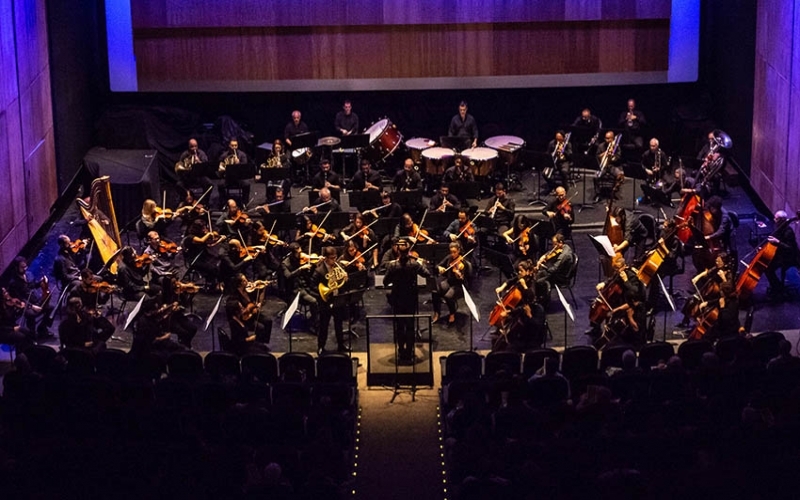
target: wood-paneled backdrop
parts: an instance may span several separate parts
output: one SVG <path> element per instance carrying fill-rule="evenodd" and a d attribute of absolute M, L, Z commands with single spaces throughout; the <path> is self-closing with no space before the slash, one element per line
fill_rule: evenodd
<path fill-rule="evenodd" d="M 351 0 L 336 2 L 325 0 L 251 0 L 224 2 L 217 0 L 160 0 L 131 3 L 139 88 L 146 91 L 149 82 L 188 82 L 219 81 L 246 81 L 376 79 L 529 75 L 549 75 L 581 73 L 666 71 L 668 67 L 670 0 Z"/>
<path fill-rule="evenodd" d="M 3 193 L 3 205 L 0 209 L 0 269 L 5 269 L 28 240 L 46 220 L 51 206 L 57 197 L 56 176 L 45 7 L 45 0 L 0 0 L 0 96 L 0 183 Z"/>
<path fill-rule="evenodd" d="M 755 188 L 769 208 L 774 211 L 782 209 L 791 214 L 800 208 L 800 0 L 761 0 L 758 5 L 753 132 L 753 151 L 751 161 L 751 178 Z M 794 230 L 800 238 L 800 231 Z"/>

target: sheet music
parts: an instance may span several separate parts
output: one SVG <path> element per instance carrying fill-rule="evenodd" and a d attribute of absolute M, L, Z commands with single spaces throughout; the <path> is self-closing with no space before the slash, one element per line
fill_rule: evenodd
<path fill-rule="evenodd" d="M 462 288 L 465 302 L 467 305 L 474 319 L 478 322 L 480 322 L 480 315 L 478 310 L 471 296 L 464 285 L 462 283 Z"/>
<path fill-rule="evenodd" d="M 598 235 L 600 236 L 589 235 L 590 239 L 591 238 L 601 246 L 609 257 L 614 257 L 616 252 L 614 251 L 613 246 L 609 239 L 607 235 Z"/>
<path fill-rule="evenodd" d="M 130 325 L 138 314 L 142 306 L 144 300 L 146 296 L 144 293 L 142 296 L 130 314 L 129 314 L 123 330 L 127 330 Z"/>
<path fill-rule="evenodd" d="M 300 296 L 300 292 L 298 292 L 295 297 L 291 304 L 286 311 L 284 315 L 281 328 L 285 330 L 288 323 L 294 314 L 298 310 Z"/>
<path fill-rule="evenodd" d="M 205 323 L 204 331 L 207 331 L 209 327 L 217 313 L 221 303 L 223 296 L 224 295 L 220 295 L 214 307 L 210 313 Z"/>
<path fill-rule="evenodd" d="M 569 303 L 565 298 L 560 289 L 556 284 L 554 289 L 556 289 L 561 303 L 573 323 L 575 322 L 575 317 L 571 307 Z"/>
<path fill-rule="evenodd" d="M 662 279 L 660 275 L 656 274 L 658 278 L 661 289 L 669 304 L 673 312 L 675 312 L 676 308 L 672 299 L 666 288 Z"/>

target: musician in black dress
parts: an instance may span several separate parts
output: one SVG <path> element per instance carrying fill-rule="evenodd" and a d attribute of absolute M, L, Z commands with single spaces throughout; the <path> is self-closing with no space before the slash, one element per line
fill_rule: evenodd
<path fill-rule="evenodd" d="M 544 309 L 537 301 L 534 278 L 535 269 L 533 263 L 529 260 L 522 260 L 516 266 L 516 275 L 495 289 L 499 302 L 503 304 L 504 294 L 510 293 L 514 287 L 520 291 L 520 298 L 515 307 L 503 307 L 495 334 L 499 336 L 492 346 L 493 351 L 508 348 L 517 352 L 523 352 L 529 349 L 541 347 L 546 334 L 546 315 Z"/>
<path fill-rule="evenodd" d="M 448 136 L 461 138 L 463 142 L 461 150 L 477 146 L 478 136 L 478 129 L 476 121 L 474 117 L 467 113 L 468 107 L 466 101 L 461 101 L 459 105 L 459 112 L 451 120 L 448 131 Z"/>
<path fill-rule="evenodd" d="M 66 311 L 67 315 L 59 325 L 59 336 L 61 344 L 68 348 L 88 350 L 95 354 L 106 349 L 106 343 L 111 337 L 115 329 L 113 325 L 103 316 L 99 316 L 85 309 L 80 297 L 71 297 L 67 302 Z"/>
<path fill-rule="evenodd" d="M 358 133 L 359 127 L 359 118 L 357 114 L 352 111 L 352 104 L 350 100 L 345 100 L 343 104 L 343 109 L 336 114 L 334 122 L 334 126 L 338 135 L 346 136 Z"/>
<path fill-rule="evenodd" d="M 620 286 L 619 301 L 609 304 L 612 308 L 606 318 L 601 318 L 600 322 L 590 321 L 591 328 L 585 332 L 595 340 L 597 346 L 602 347 L 608 341 L 619 341 L 633 345 L 639 345 L 645 340 L 646 322 L 646 289 L 633 268 L 627 266 L 624 257 L 618 253 L 612 260 L 614 274 L 604 282 L 598 284 L 596 288 L 599 294 L 609 293 L 607 289 Z M 600 339 L 602 324 L 608 322 L 605 339 Z"/>
<path fill-rule="evenodd" d="M 248 351 L 251 341 L 266 346 L 270 342 L 272 327 L 272 320 L 266 317 L 261 311 L 263 303 L 263 287 L 248 291 L 249 284 L 247 279 L 243 274 L 239 273 L 233 277 L 233 287 L 229 288 L 230 292 L 226 304 L 233 300 L 238 301 L 242 312 L 239 317 L 248 333 L 247 338 L 232 335 L 231 339 L 236 353 L 240 354 Z M 258 347 L 259 351 L 263 351 L 262 347 Z M 247 339 L 252 336 L 252 340 Z M 255 294 L 256 298 L 251 297 Z"/>
<path fill-rule="evenodd" d="M 272 149 L 265 162 L 257 167 L 255 181 L 261 181 L 262 176 L 266 176 L 271 169 L 286 169 L 292 167 L 289 158 L 284 149 L 284 145 L 282 140 L 278 138 L 273 141 Z M 275 192 L 278 188 L 282 189 L 287 196 L 287 198 L 291 198 L 291 189 L 292 183 L 291 179 L 287 177 L 282 180 L 269 180 L 266 185 L 266 193 L 267 201 L 272 201 Z"/>
<path fill-rule="evenodd" d="M 563 130 L 557 130 L 554 137 L 549 143 L 547 151 L 551 156 L 553 163 L 553 167 L 545 171 L 544 179 L 547 183 L 547 188 L 548 192 L 553 190 L 558 186 L 567 186 L 569 181 L 569 174 L 572 164 L 572 157 L 573 153 L 572 144 L 566 140 L 566 136 Z"/>
<path fill-rule="evenodd" d="M 396 191 L 409 191 L 421 189 L 422 182 L 420 174 L 414 169 L 414 161 L 409 158 L 404 161 L 403 169 L 397 172 L 393 179 L 392 183 Z"/>
<path fill-rule="evenodd" d="M 384 280 L 384 285 L 391 288 L 389 299 L 394 315 L 413 315 L 417 313 L 418 299 L 417 276 L 429 277 L 430 273 L 425 267 L 422 259 L 409 256 L 410 240 L 406 238 L 401 238 L 397 242 L 398 259 L 387 263 L 387 270 Z M 398 349 L 398 363 L 413 363 L 414 355 L 415 320 L 412 316 L 408 318 L 396 318 L 394 324 L 396 341 Z"/>
<path fill-rule="evenodd" d="M 217 246 L 224 241 L 225 237 L 209 231 L 202 219 L 197 219 L 190 225 L 186 236 L 183 241 L 184 255 L 184 260 L 187 266 L 191 270 L 195 270 L 206 280 L 209 285 L 216 285 L 219 280 L 219 265 L 218 250 Z"/>
<path fill-rule="evenodd" d="M 444 299 L 448 309 L 448 318 L 447 323 L 449 327 L 455 324 L 455 315 L 457 308 L 457 298 L 462 292 L 462 285 L 467 285 L 472 271 L 471 263 L 462 256 L 460 243 L 454 242 L 449 244 L 449 255 L 442 259 L 437 266 L 438 276 L 436 280 L 436 288 L 432 293 L 432 301 L 434 313 L 433 322 L 438 322 L 441 311 L 441 304 Z"/>
<path fill-rule="evenodd" d="M 771 297 L 778 298 L 782 298 L 785 293 L 785 286 L 782 279 L 778 278 L 777 271 L 781 270 L 784 276 L 789 268 L 800 266 L 800 250 L 799 252 L 795 234 L 789 222 L 788 215 L 785 211 L 780 210 L 774 213 L 774 222 L 776 226 L 776 231 L 769 237 L 769 241 L 777 246 L 775 254 L 766 272 L 769 283 L 769 288 L 768 293 Z"/>
<path fill-rule="evenodd" d="M 646 125 L 646 120 L 643 112 L 636 108 L 636 104 L 634 99 L 627 100 L 627 107 L 625 111 L 621 112 L 618 121 L 618 126 L 624 129 L 624 135 L 627 142 L 634 145 L 636 149 L 641 151 L 644 145 L 642 128 Z"/>

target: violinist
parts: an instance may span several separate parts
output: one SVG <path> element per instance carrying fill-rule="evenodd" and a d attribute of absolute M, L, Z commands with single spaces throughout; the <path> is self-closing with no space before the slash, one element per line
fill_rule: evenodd
<path fill-rule="evenodd" d="M 590 317 L 590 329 L 584 333 L 593 338 L 596 344 L 602 342 L 601 335 L 601 328 L 606 322 L 606 337 L 610 340 L 617 338 L 623 342 L 635 345 L 641 344 L 644 340 L 644 334 L 646 330 L 646 290 L 643 284 L 639 279 L 635 270 L 627 266 L 624 257 L 618 253 L 612 260 L 613 275 L 604 282 L 597 284 L 597 292 L 608 302 L 606 316 L 595 320 Z M 608 300 L 613 295 L 615 299 Z"/>
<path fill-rule="evenodd" d="M 217 220 L 215 225 L 220 234 L 224 235 L 229 238 L 236 237 L 240 234 L 248 235 L 252 227 L 252 218 L 245 212 L 244 212 L 236 201 L 232 199 L 228 199 L 226 203 L 226 208 Z"/>
<path fill-rule="evenodd" d="M 18 299 L 13 298 L 5 287 L 2 287 L 2 303 L 0 303 L 0 343 L 12 345 L 18 349 L 18 352 L 24 352 L 26 349 L 34 344 L 34 333 L 25 327 L 18 324 L 18 320 L 25 307 L 24 303 Z"/>
<path fill-rule="evenodd" d="M 454 195 L 450 193 L 449 187 L 445 182 L 440 185 L 439 191 L 430 198 L 430 210 L 442 212 L 449 211 L 455 211 L 459 209 L 461 205 L 460 200 Z"/>
<path fill-rule="evenodd" d="M 318 321 L 319 312 L 318 311 L 319 307 L 316 294 L 311 293 L 312 285 L 312 281 L 311 277 L 314 267 L 308 256 L 303 254 L 301 247 L 296 241 L 289 245 L 289 253 L 283 260 L 281 264 L 281 269 L 285 285 L 283 289 L 289 293 L 284 297 L 287 302 L 291 302 L 298 293 L 300 294 L 300 302 L 309 306 L 311 314 L 312 333 L 316 333 L 316 325 Z"/>
<path fill-rule="evenodd" d="M 58 246 L 58 253 L 55 259 L 53 272 L 55 277 L 59 282 L 62 289 L 72 286 L 77 286 L 80 282 L 80 269 L 86 266 L 86 251 L 75 244 L 83 241 L 78 239 L 74 242 L 66 235 L 62 234 L 58 238 L 57 242 Z"/>
<path fill-rule="evenodd" d="M 408 213 L 404 213 L 394 231 L 393 236 L 393 240 L 398 240 L 401 238 L 408 238 L 412 241 L 415 237 L 418 243 L 428 242 L 435 243 L 435 240 L 429 237 L 427 231 L 421 228 L 416 224 Z"/>
<path fill-rule="evenodd" d="M 549 193 L 558 186 L 564 186 L 568 185 L 569 179 L 569 174 L 572 164 L 572 153 L 573 155 L 572 145 L 567 138 L 563 130 L 557 130 L 554 137 L 549 143 L 547 151 L 552 158 L 554 167 L 551 174 L 544 177 L 547 184 L 547 189 Z"/>
<path fill-rule="evenodd" d="M 533 231 L 532 225 L 530 219 L 521 213 L 515 216 L 512 227 L 505 231 L 502 235 L 510 250 L 514 258 L 513 268 L 519 261 L 530 259 L 535 259 L 538 253 L 539 245 L 537 236 Z M 507 269 L 506 274 L 510 275 L 513 271 L 511 267 Z"/>
<path fill-rule="evenodd" d="M 714 195 L 705 202 L 703 208 L 696 213 L 694 222 L 695 226 L 703 236 L 703 240 L 695 242 L 695 250 L 692 256 L 695 267 L 698 272 L 713 265 L 714 259 L 721 251 L 731 256 L 734 261 L 738 260 L 734 250 L 731 246 L 731 239 L 733 232 L 733 224 L 729 212 L 722 205 L 722 199 Z"/>
<path fill-rule="evenodd" d="M 372 166 L 370 160 L 366 158 L 362 158 L 360 165 L 360 170 L 356 172 L 351 180 L 351 185 L 349 189 L 361 191 L 380 191 L 382 184 L 381 177 L 378 171 L 372 170 Z"/>
<path fill-rule="evenodd" d="M 202 220 L 197 219 L 190 226 L 186 236 L 183 241 L 183 246 L 185 250 L 184 259 L 189 270 L 197 270 L 205 279 L 209 285 L 214 285 L 218 283 L 219 279 L 219 256 L 217 246 L 226 238 L 214 232 L 210 232 Z"/>
<path fill-rule="evenodd" d="M 231 343 L 230 348 L 235 355 L 242 356 L 249 354 L 265 354 L 270 352 L 269 347 L 265 344 L 259 341 L 255 333 L 251 331 L 247 324 L 246 317 L 248 313 L 236 296 L 231 296 L 226 300 L 225 309 L 231 335 Z"/>
<path fill-rule="evenodd" d="M 457 242 L 461 245 L 462 249 L 466 252 L 476 247 L 477 243 L 476 236 L 476 227 L 468 217 L 468 213 L 465 208 L 459 209 L 457 218 L 448 225 L 443 234 L 451 242 Z"/>
<path fill-rule="evenodd" d="M 253 273 L 256 279 L 266 279 L 270 271 L 277 272 L 280 268 L 280 262 L 279 253 L 281 256 L 285 249 L 288 245 L 276 235 L 269 232 L 261 221 L 256 221 L 253 226 L 249 245 L 259 247 L 259 251 L 254 257 L 252 264 Z"/>
<path fill-rule="evenodd" d="M 424 261 L 419 258 L 411 258 L 409 252 L 411 245 L 411 240 L 407 238 L 399 238 L 397 242 L 398 259 L 387 263 L 387 270 L 384 280 L 384 285 L 392 288 L 388 298 L 394 315 L 412 315 L 418 313 L 418 297 L 417 276 L 428 278 L 430 274 L 424 265 Z M 395 318 L 395 335 L 398 351 L 397 364 L 403 364 L 413 363 L 414 357 L 415 322 L 413 317 Z"/>
<path fill-rule="evenodd" d="M 343 324 L 347 311 L 346 306 L 337 304 L 330 296 L 327 301 L 320 299 L 319 303 L 318 348 L 316 352 L 320 355 L 324 353 L 328 335 L 328 329 L 331 318 L 333 319 L 338 352 L 344 352 L 348 350 L 344 342 Z M 337 252 L 335 247 L 327 246 L 322 251 L 323 258 L 316 267 L 312 276 L 313 290 L 318 290 L 321 284 L 330 288 L 341 285 L 341 281 L 347 281 L 347 274 L 337 262 Z"/>
<path fill-rule="evenodd" d="M 455 315 L 457 308 L 457 297 L 462 291 L 462 285 L 468 285 L 472 270 L 471 262 L 463 256 L 460 244 L 453 242 L 448 245 L 449 253 L 437 266 L 438 276 L 435 289 L 432 293 L 432 301 L 434 313 L 433 318 L 434 323 L 438 322 L 441 311 L 441 301 L 445 301 L 449 312 L 447 325 L 452 327 L 455 323 Z"/>
<path fill-rule="evenodd" d="M 312 179 L 311 185 L 313 189 L 321 191 L 324 187 L 325 189 L 340 191 L 342 183 L 340 176 L 331 170 L 331 163 L 329 159 L 325 158 L 320 161 L 320 170 Z"/>
<path fill-rule="evenodd" d="M 495 195 L 489 199 L 484 212 L 493 220 L 498 227 L 497 234 L 501 235 L 506 232 L 511 225 L 514 217 L 515 207 L 514 200 L 508 198 L 505 187 L 503 183 L 497 183 L 495 186 Z"/>
<path fill-rule="evenodd" d="M 443 183 L 464 182 L 475 182 L 475 178 L 469 166 L 464 164 L 464 158 L 460 153 L 454 156 L 453 165 L 445 170 L 442 180 Z"/>
<path fill-rule="evenodd" d="M 345 243 L 342 257 L 340 259 L 340 264 L 348 273 L 348 274 L 367 270 L 365 257 L 361 255 L 361 251 L 354 240 L 349 240 Z"/>
<path fill-rule="evenodd" d="M 546 216 L 551 222 L 551 226 L 552 234 L 561 233 L 565 238 L 569 238 L 571 234 L 571 227 L 574 222 L 574 212 L 567 195 L 567 190 L 560 186 L 555 188 L 555 198 L 551 199 L 548 203 L 542 210 L 542 214 Z"/>
<path fill-rule="evenodd" d="M 114 285 L 102 280 L 93 273 L 88 267 L 81 271 L 81 280 L 80 285 L 75 287 L 70 293 L 70 297 L 77 297 L 81 299 L 83 310 L 93 316 L 101 316 L 100 311 L 100 307 L 107 303 L 113 292 L 117 289 Z"/>
<path fill-rule="evenodd" d="M 403 169 L 399 171 L 394 177 L 392 183 L 396 191 L 411 191 L 420 189 L 422 182 L 420 174 L 414 169 L 414 160 L 408 157 L 403 164 Z"/>
<path fill-rule="evenodd" d="M 248 158 L 246 154 L 239 149 L 238 139 L 233 138 L 228 141 L 228 148 L 219 155 L 219 167 L 218 171 L 220 175 L 224 180 L 223 184 L 220 187 L 220 198 L 224 199 L 228 197 L 228 188 L 237 188 L 241 190 L 243 203 L 250 199 L 250 185 L 248 180 L 242 179 L 230 179 L 226 177 L 227 169 L 232 165 L 244 165 L 248 163 Z"/>
<path fill-rule="evenodd" d="M 85 308 L 80 297 L 72 297 L 68 299 L 66 308 L 67 316 L 60 322 L 58 330 L 61 344 L 67 348 L 87 350 L 95 354 L 106 349 L 106 343 L 114 333 L 115 328 L 106 317 L 96 315 Z"/>
<path fill-rule="evenodd" d="M 320 211 L 329 212 L 327 211 L 337 212 L 341 212 L 342 210 L 340 205 L 335 198 L 333 198 L 329 188 L 323 188 L 319 190 L 319 195 L 311 207 L 307 206 L 302 209 L 303 213 L 311 212 L 316 214 Z"/>
<path fill-rule="evenodd" d="M 775 231 L 768 239 L 777 246 L 776 252 L 765 273 L 769 282 L 768 296 L 777 300 L 785 298 L 786 289 L 783 280 L 779 279 L 777 275 L 777 270 L 781 270 L 784 276 L 791 267 L 796 267 L 800 266 L 800 255 L 795 234 L 789 222 L 788 214 L 782 210 L 778 210 L 774 215 Z"/>
<path fill-rule="evenodd" d="M 53 323 L 53 307 L 50 303 L 51 294 L 45 277 L 41 282 L 35 281 L 28 271 L 27 259 L 18 255 L 13 261 L 11 267 L 13 271 L 7 288 L 11 296 L 26 303 L 23 313 L 25 317 L 25 325 L 28 330 L 36 333 L 36 339 L 48 339 L 53 337 L 49 330 Z"/>
<path fill-rule="evenodd" d="M 193 166 L 202 163 L 206 163 L 210 160 L 204 151 L 199 149 L 198 143 L 195 138 L 191 138 L 188 143 L 188 149 L 182 153 L 178 161 L 175 165 L 175 172 L 178 177 L 177 187 L 180 189 L 181 194 L 193 187 L 198 187 L 205 190 L 212 186 L 211 180 L 204 175 L 198 175 L 193 170 Z"/>
<path fill-rule="evenodd" d="M 182 198 L 178 205 L 178 207 L 175 211 L 175 216 L 181 218 L 181 225 L 187 229 L 197 219 L 206 219 L 206 210 L 204 205 L 200 203 L 191 190 L 187 190 L 181 193 Z"/>
<path fill-rule="evenodd" d="M 322 228 L 313 223 L 309 217 L 305 215 L 301 215 L 298 219 L 299 228 L 295 236 L 295 242 L 299 244 L 301 248 L 308 249 L 310 243 L 310 252 L 314 254 L 319 254 L 323 243 L 327 242 L 331 242 L 337 239 L 335 235 L 327 232 Z"/>
<path fill-rule="evenodd" d="M 364 251 L 378 241 L 377 236 L 373 230 L 365 224 L 364 218 L 362 214 L 356 214 L 353 219 L 352 223 L 343 229 L 340 233 L 342 239 L 346 242 L 352 241 L 356 246 L 359 251 Z M 370 261 L 377 267 L 378 255 L 378 250 L 377 245 L 373 250 Z"/>
<path fill-rule="evenodd" d="M 609 198 L 613 198 L 625 179 L 624 173 L 621 167 L 622 159 L 619 147 L 614 147 L 619 143 L 614 132 L 609 130 L 605 133 L 604 142 L 599 145 L 597 151 L 597 157 L 598 165 L 601 166 L 605 163 L 605 167 L 599 174 L 593 178 L 594 188 L 595 192 L 594 203 L 598 203 L 603 197 Z M 611 191 L 607 192 L 606 190 L 608 186 L 612 186 Z"/>
<path fill-rule="evenodd" d="M 158 276 L 163 276 L 173 272 L 173 262 L 175 257 L 180 249 L 176 243 L 161 239 L 160 234 L 156 231 L 151 231 L 147 233 L 146 239 L 147 245 L 144 250 L 143 254 L 152 256 L 153 260 L 151 267 L 152 271 Z"/>
<path fill-rule="evenodd" d="M 167 227 L 167 220 L 165 217 L 159 216 L 159 208 L 156 202 L 151 199 L 146 199 L 143 203 L 140 220 L 137 222 L 136 227 L 138 236 L 143 240 L 148 231 L 155 230 L 160 233 L 163 233 Z"/>
<path fill-rule="evenodd" d="M 163 319 L 172 309 L 172 304 L 163 305 L 159 297 L 152 297 L 144 300 L 140 311 L 136 318 L 136 326 L 129 355 L 138 362 L 144 362 L 151 353 L 162 358 L 167 358 L 171 353 L 185 350 L 185 347 L 171 339 L 171 333 L 167 327 L 167 322 Z"/>
<path fill-rule="evenodd" d="M 151 269 L 151 265 L 147 259 L 150 256 L 144 255 L 138 256 L 132 247 L 127 246 L 122 248 L 120 253 L 121 257 L 121 261 L 118 266 L 117 279 L 122 291 L 123 296 L 126 300 L 133 301 L 139 300 L 143 293 L 153 297 L 161 292 L 161 286 L 154 282 L 153 273 Z"/>
<path fill-rule="evenodd" d="M 225 284 L 226 288 L 231 288 L 235 285 L 234 280 L 238 274 L 243 273 L 249 268 L 258 252 L 250 252 L 236 237 L 228 240 L 227 244 L 221 245 L 219 252 L 219 273 L 222 278 L 226 280 Z"/>
<path fill-rule="evenodd" d="M 562 234 L 558 233 L 551 238 L 552 246 L 550 251 L 542 256 L 537 262 L 534 270 L 537 296 L 542 298 L 544 304 L 548 303 L 552 286 L 566 284 L 573 264 L 573 252 L 570 246 L 565 243 L 565 239 Z"/>
<path fill-rule="evenodd" d="M 245 338 L 233 333 L 231 340 L 238 355 L 250 351 L 251 344 L 260 346 L 256 349 L 263 350 L 269 343 L 271 337 L 272 321 L 260 312 L 263 302 L 263 288 L 255 291 L 255 299 L 248 290 L 248 282 L 244 274 L 238 273 L 233 277 L 233 286 L 225 305 L 234 300 L 238 301 L 242 311 L 240 318 L 248 334 Z"/>

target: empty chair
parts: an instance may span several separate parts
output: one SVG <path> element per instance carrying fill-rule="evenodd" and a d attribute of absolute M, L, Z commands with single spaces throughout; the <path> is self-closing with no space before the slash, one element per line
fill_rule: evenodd
<path fill-rule="evenodd" d="M 600 367 L 601 371 L 605 371 L 609 367 L 615 367 L 620 368 L 623 366 L 622 361 L 622 356 L 625 351 L 630 350 L 635 351 L 634 347 L 624 344 L 619 344 L 615 345 L 609 345 L 603 349 L 600 359 Z"/>
<path fill-rule="evenodd" d="M 598 368 L 598 352 L 594 347 L 588 346 L 575 346 L 565 349 L 562 355 L 562 362 L 561 371 L 571 382 L 576 378 L 580 376 L 596 373 Z"/>
<path fill-rule="evenodd" d="M 753 347 L 753 353 L 758 361 L 764 364 L 768 363 L 770 359 L 774 358 L 780 353 L 779 344 L 780 341 L 785 339 L 784 335 L 780 332 L 776 331 L 768 331 L 757 335 L 750 340 Z"/>
<path fill-rule="evenodd" d="M 544 348 L 527 351 L 525 354 L 523 361 L 523 374 L 527 377 L 531 376 L 543 367 L 545 359 L 550 358 L 557 360 L 559 360 L 559 353 L 553 349 L 549 348 Z"/>
<path fill-rule="evenodd" d="M 239 358 L 230 353 L 219 351 L 215 351 L 207 354 L 203 362 L 206 373 L 215 378 L 236 377 L 240 376 L 240 365 Z"/>
<path fill-rule="evenodd" d="M 445 364 L 446 370 L 446 377 L 443 377 L 443 382 L 454 380 L 476 380 L 481 377 L 482 369 L 482 356 L 473 351 L 456 351 L 447 356 Z"/>
<path fill-rule="evenodd" d="M 203 361 L 201 355 L 193 351 L 180 351 L 171 354 L 167 360 L 167 369 L 170 377 L 176 377 L 194 378 L 203 374 Z"/>
<path fill-rule="evenodd" d="M 119 349 L 106 349 L 98 352 L 95 356 L 95 368 L 97 374 L 119 381 L 124 379 L 130 375 L 130 360 L 127 353 Z"/>
<path fill-rule="evenodd" d="M 357 381 L 353 371 L 353 364 L 350 357 L 341 353 L 327 353 L 318 357 L 316 366 L 317 370 L 317 380 L 326 383 L 344 383 L 353 384 Z"/>
<path fill-rule="evenodd" d="M 643 346 L 639 353 L 638 366 L 644 370 L 648 370 L 657 365 L 661 360 L 665 363 L 675 354 L 673 345 L 665 342 L 653 342 Z"/>
<path fill-rule="evenodd" d="M 28 359 L 32 369 L 37 372 L 43 374 L 50 374 L 57 370 L 57 365 L 55 361 L 57 353 L 53 348 L 45 345 L 35 345 L 25 349 L 24 354 Z"/>
<path fill-rule="evenodd" d="M 241 370 L 243 378 L 247 381 L 265 383 L 272 383 L 278 379 L 278 364 L 277 360 L 272 354 L 264 353 L 254 354 L 245 354 L 241 359 Z"/>
<path fill-rule="evenodd" d="M 701 364 L 703 354 L 707 352 L 713 352 L 713 346 L 709 341 L 702 339 L 697 340 L 689 340 L 679 345 L 677 354 L 681 359 L 684 368 L 688 370 L 693 370 L 699 367 Z"/>
<path fill-rule="evenodd" d="M 71 375 L 86 376 L 91 375 L 95 373 L 95 361 L 94 354 L 90 351 L 82 349 L 66 348 L 59 352 L 64 357 L 67 362 L 66 368 L 66 372 Z"/>
<path fill-rule="evenodd" d="M 313 381 L 315 378 L 315 360 L 310 354 L 302 352 L 290 352 L 282 355 L 279 359 L 279 366 L 280 376 L 283 381 L 292 382 Z"/>
<path fill-rule="evenodd" d="M 521 373 L 522 367 L 522 357 L 521 353 L 505 351 L 499 352 L 491 352 L 485 357 L 484 364 L 484 377 L 492 377 L 501 369 L 505 370 L 510 375 L 517 375 Z"/>

